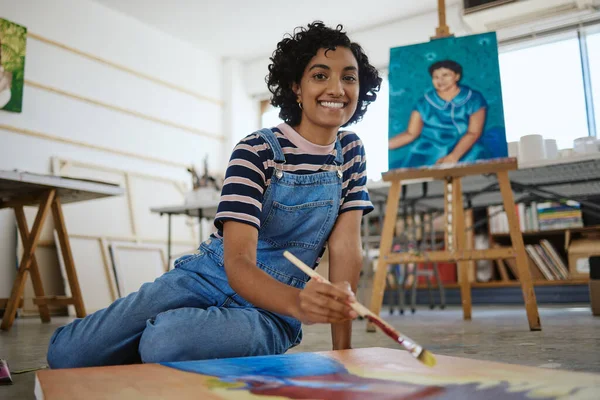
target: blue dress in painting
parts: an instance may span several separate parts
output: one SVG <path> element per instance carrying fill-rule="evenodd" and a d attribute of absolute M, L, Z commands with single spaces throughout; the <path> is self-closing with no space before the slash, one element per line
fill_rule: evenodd
<path fill-rule="evenodd" d="M 443 100 L 437 93 L 435 89 L 430 90 L 421 98 L 417 102 L 414 108 L 420 115 L 423 122 L 423 126 L 420 136 L 410 144 L 406 146 L 408 151 L 405 158 L 394 168 L 405 167 L 416 167 L 436 164 L 437 160 L 448 155 L 467 132 L 471 115 L 488 105 L 481 93 L 466 86 L 459 85 L 460 92 L 450 101 Z M 459 161 L 468 162 L 489 158 L 485 147 L 482 142 L 483 133 L 480 138 L 472 147 Z"/>

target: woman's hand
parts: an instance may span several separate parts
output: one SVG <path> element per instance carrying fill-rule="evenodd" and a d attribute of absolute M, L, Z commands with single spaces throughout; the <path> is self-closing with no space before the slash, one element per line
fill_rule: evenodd
<path fill-rule="evenodd" d="M 452 164 L 456 163 L 459 161 L 458 157 L 457 157 L 451 153 L 448 155 L 437 160 L 436 164 L 441 164 L 445 163 Z"/>
<path fill-rule="evenodd" d="M 297 311 L 295 317 L 304 324 L 327 323 L 338 323 L 356 318 L 359 315 L 350 307 L 350 303 L 357 301 L 351 290 L 348 282 L 333 284 L 326 283 L 317 278 L 313 278 L 308 282 L 303 290 L 299 292 L 297 307 Z"/>

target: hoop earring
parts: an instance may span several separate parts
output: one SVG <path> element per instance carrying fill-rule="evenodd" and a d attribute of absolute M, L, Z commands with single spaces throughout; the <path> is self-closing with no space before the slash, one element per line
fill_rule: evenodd
<path fill-rule="evenodd" d="M 303 110 L 302 104 L 299 100 L 298 102 L 298 105 L 301 110 Z"/>

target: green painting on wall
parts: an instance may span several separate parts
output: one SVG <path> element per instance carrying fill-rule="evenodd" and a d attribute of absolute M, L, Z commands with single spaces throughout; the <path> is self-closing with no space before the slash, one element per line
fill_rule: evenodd
<path fill-rule="evenodd" d="M 25 56 L 26 50 L 27 28 L 4 19 L 0 18 L 0 110 L 15 112 L 22 112 L 24 77 Z"/>

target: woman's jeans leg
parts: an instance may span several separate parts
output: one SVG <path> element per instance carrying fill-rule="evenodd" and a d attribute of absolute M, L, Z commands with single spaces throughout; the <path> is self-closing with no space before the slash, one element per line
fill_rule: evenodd
<path fill-rule="evenodd" d="M 50 368 L 69 368 L 129 364 L 142 362 L 162 362 L 276 354 L 281 354 L 300 341 L 300 322 L 292 320 L 287 321 L 267 311 L 255 308 L 234 294 L 225 279 L 223 267 L 202 252 L 192 256 L 187 256 L 176 263 L 176 268 L 151 283 L 144 284 L 139 291 L 116 301 L 106 308 L 58 329 L 51 338 L 47 356 Z"/>
<path fill-rule="evenodd" d="M 224 305 L 228 298 L 219 289 L 196 272 L 178 267 L 162 276 L 153 282 L 144 284 L 139 291 L 117 300 L 107 308 L 96 312 L 82 319 L 78 319 L 67 325 L 58 329 L 51 338 L 47 357 L 50 368 L 67 368 L 138 363 L 141 361 L 138 349 L 140 339 L 148 321 L 153 319 L 163 312 L 184 307 L 205 308 Z M 206 256 L 198 262 L 209 262 Z M 189 258 L 199 258 L 201 254 Z M 189 259 L 180 264 L 194 260 Z M 187 335 L 183 331 L 181 336 Z"/>

